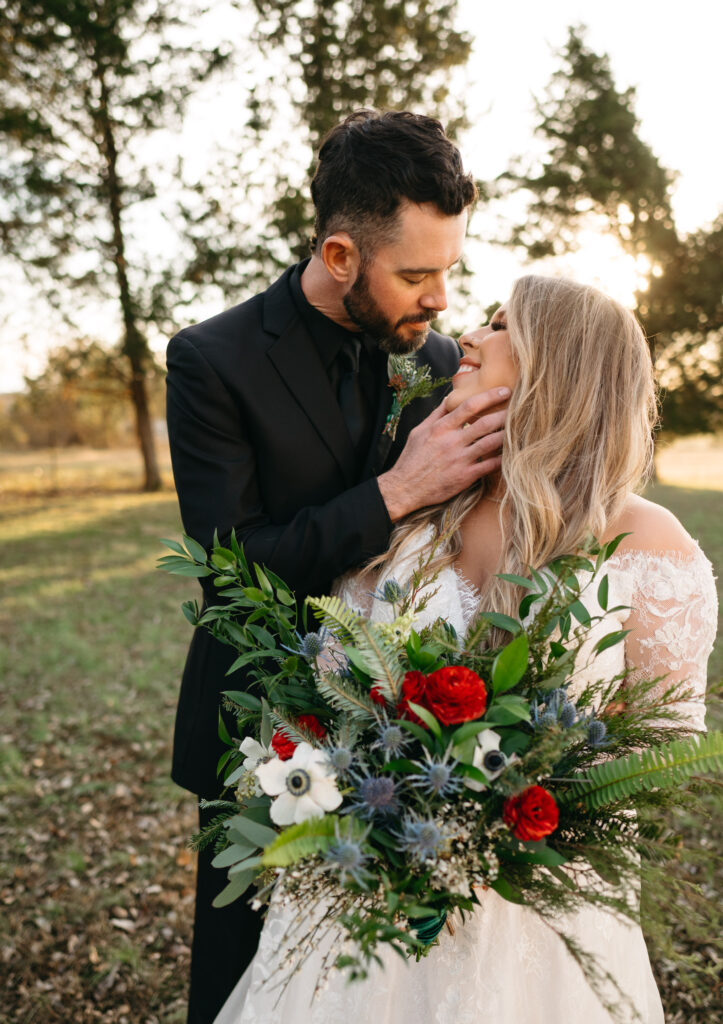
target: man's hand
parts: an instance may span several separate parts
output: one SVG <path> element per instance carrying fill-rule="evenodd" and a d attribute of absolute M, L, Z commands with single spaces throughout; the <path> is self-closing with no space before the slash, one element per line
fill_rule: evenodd
<path fill-rule="evenodd" d="M 378 478 L 378 485 L 392 522 L 419 508 L 443 502 L 464 490 L 480 478 L 500 468 L 505 409 L 488 412 L 507 400 L 511 394 L 508 388 L 495 388 L 468 398 L 452 412 L 446 412 L 444 402 L 411 432 L 395 466 Z"/>

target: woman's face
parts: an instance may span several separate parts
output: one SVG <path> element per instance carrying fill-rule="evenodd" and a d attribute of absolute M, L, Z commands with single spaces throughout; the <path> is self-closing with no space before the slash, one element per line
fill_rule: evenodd
<path fill-rule="evenodd" d="M 457 374 L 452 379 L 453 392 L 446 398 L 446 410 L 451 411 L 471 396 L 492 388 L 505 386 L 512 390 L 517 382 L 519 371 L 513 357 L 507 325 L 505 306 L 501 306 L 495 313 L 489 324 L 468 333 L 459 339 L 464 352 Z"/>

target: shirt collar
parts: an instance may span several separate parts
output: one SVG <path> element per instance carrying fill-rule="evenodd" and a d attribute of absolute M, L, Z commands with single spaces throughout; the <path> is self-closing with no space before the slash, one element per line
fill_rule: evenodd
<path fill-rule="evenodd" d="M 349 331 L 326 316 L 308 302 L 301 286 L 301 276 L 309 261 L 308 259 L 296 265 L 289 279 L 289 284 L 293 300 L 301 318 L 322 360 L 324 367 L 328 370 L 337 358 L 342 347 L 364 337 L 360 333 Z"/>

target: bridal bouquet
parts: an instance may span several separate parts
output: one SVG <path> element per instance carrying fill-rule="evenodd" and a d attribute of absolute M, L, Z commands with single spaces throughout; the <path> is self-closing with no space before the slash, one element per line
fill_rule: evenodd
<path fill-rule="evenodd" d="M 227 689 L 223 697 L 242 738 L 232 738 L 221 715 L 220 732 L 228 747 L 218 766 L 225 790 L 212 825 L 195 839 L 198 846 L 216 843 L 215 865 L 228 872 L 228 884 L 215 903 L 220 906 L 242 897 L 253 883 L 259 904 L 274 898 L 296 901 L 302 913 L 325 899 L 332 920 L 350 940 L 334 949 L 335 964 L 362 978 L 385 945 L 403 954 L 425 955 L 446 925 L 453 930 L 452 911 L 471 912 L 484 888 L 543 915 L 586 969 L 595 971 L 560 925 L 560 914 L 591 903 L 633 915 L 627 893 L 636 886 L 637 863 L 651 837 L 630 812 L 647 803 L 662 804 L 692 775 L 722 764 L 722 735 L 686 736 L 671 707 L 682 695 L 673 687 L 652 699 L 652 682 L 627 683 L 624 702 L 618 697 L 621 675 L 576 687 L 576 675 L 600 652 L 623 641 L 626 632 L 596 630 L 597 641 L 581 653 L 592 627 L 603 619 L 609 598 L 605 563 L 621 539 L 602 546 L 591 540 L 585 554 L 558 559 L 542 572 L 506 577 L 522 594 L 518 618 L 480 611 L 462 637 L 443 619 L 417 630 L 414 619 L 430 596 L 422 558 L 407 587 L 389 578 L 374 597 L 391 605 L 391 622 L 372 621 L 333 596 L 310 598 L 300 611 L 289 588 L 270 571 L 248 564 L 234 537 L 229 548 L 215 544 L 210 556 L 192 539 L 165 542 L 174 552 L 161 561 L 168 572 L 212 577 L 224 602 L 201 611 L 193 601 L 184 606 L 185 615 L 239 652 L 229 674 L 246 666 L 253 682 L 248 690 Z M 584 606 L 587 594 L 595 594 L 595 615 Z"/>

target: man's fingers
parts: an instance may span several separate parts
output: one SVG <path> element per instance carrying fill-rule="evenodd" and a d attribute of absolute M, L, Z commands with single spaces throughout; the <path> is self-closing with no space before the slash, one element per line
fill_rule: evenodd
<path fill-rule="evenodd" d="M 498 455 L 501 451 L 504 439 L 504 432 L 500 430 L 484 436 L 468 447 L 468 453 L 476 460 L 484 459 L 493 455 Z"/>
<path fill-rule="evenodd" d="M 483 438 L 487 435 L 503 431 L 505 423 L 506 411 L 501 409 L 500 411 L 483 416 L 468 425 L 464 430 L 464 437 L 469 445 L 476 443 L 479 439 Z"/>
<path fill-rule="evenodd" d="M 508 388 L 494 388 L 487 391 L 474 395 L 467 399 L 458 407 L 447 415 L 448 422 L 451 427 L 460 427 L 465 423 L 478 417 L 488 409 L 497 405 L 509 398 L 511 393 Z"/>
<path fill-rule="evenodd" d="M 500 456 L 494 456 L 475 464 L 476 474 L 477 479 L 481 478 L 497 471 L 501 468 L 502 460 Z"/>

